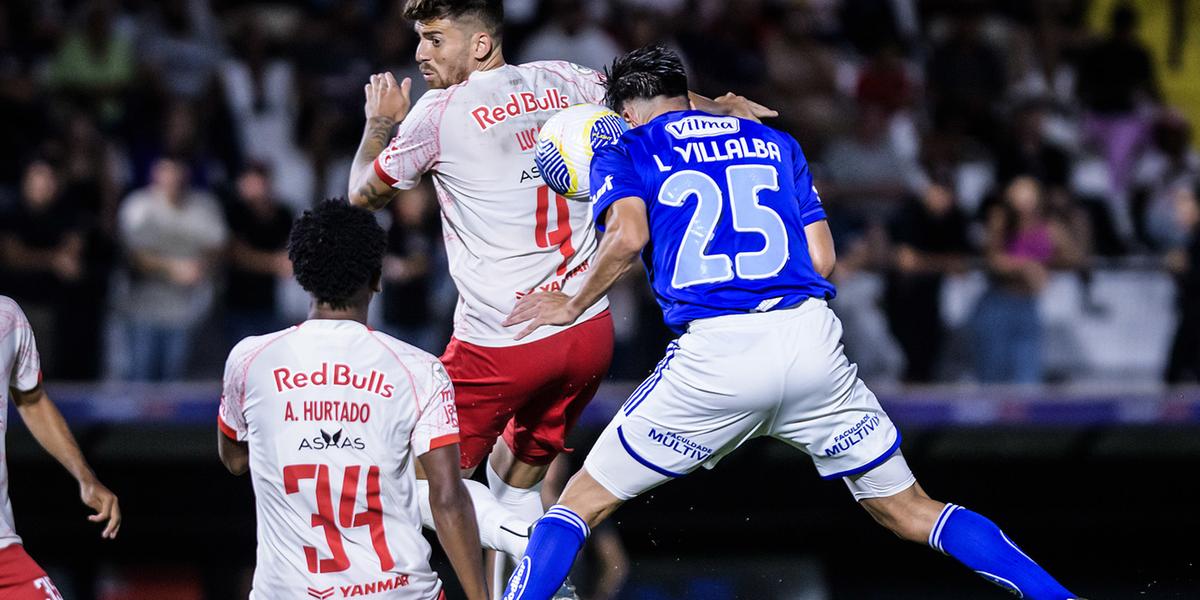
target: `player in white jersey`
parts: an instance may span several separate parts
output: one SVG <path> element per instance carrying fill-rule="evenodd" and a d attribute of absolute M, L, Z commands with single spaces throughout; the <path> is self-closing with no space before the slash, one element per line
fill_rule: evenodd
<path fill-rule="evenodd" d="M 307 322 L 269 335 L 246 338 L 230 351 L 218 417 L 220 457 L 234 474 L 251 472 L 257 507 L 258 537 L 257 561 L 251 597 L 260 600 L 310 598 L 321 600 L 361 597 L 385 599 L 432 600 L 443 597 L 442 584 L 429 563 L 431 549 L 423 536 L 414 475 L 418 463 L 428 478 L 432 513 L 442 544 L 469 599 L 487 599 L 474 511 L 459 473 L 458 425 L 451 382 L 437 358 L 364 325 L 370 300 L 379 287 L 386 236 L 369 211 L 332 199 L 301 216 L 293 226 L 288 250 L 297 280 L 314 298 Z"/>
<path fill-rule="evenodd" d="M 373 76 L 365 89 L 367 126 L 351 171 L 350 199 L 357 204 L 377 208 L 386 204 L 398 188 L 411 188 L 428 172 L 438 193 L 451 275 L 460 293 L 453 337 L 442 358 L 455 386 L 463 438 L 461 467 L 469 474 L 487 457 L 499 435 L 506 441 L 492 452 L 487 469 L 489 486 L 504 508 L 476 500 L 484 545 L 520 556 L 525 540 L 511 540 L 506 530 L 523 530 L 543 512 L 539 487 L 550 461 L 564 449 L 565 438 L 606 374 L 611 358 L 613 332 L 606 299 L 600 300 L 571 323 L 541 330 L 517 342 L 518 329 L 502 325 L 517 300 L 535 291 L 576 292 L 598 246 L 589 202 L 571 202 L 549 191 L 533 162 L 538 129 L 558 111 L 572 104 L 602 102 L 604 93 L 600 74 L 590 69 L 559 60 L 507 65 L 502 52 L 502 2 L 498 0 L 408 0 L 404 10 L 421 37 L 415 57 L 431 90 L 410 107 L 408 79 L 398 84 L 390 73 Z M 775 113 L 731 94 L 718 102 L 695 97 L 705 110 L 770 116 Z M 508 508 L 522 524 L 504 520 Z"/>
<path fill-rule="evenodd" d="M 5 296 L 0 296 L 0 376 L 5 384 L 0 387 L 0 598 L 7 600 L 61 600 L 58 590 L 44 572 L 23 549 L 21 538 L 16 534 L 11 503 L 8 492 L 8 473 L 3 440 L 7 429 L 8 400 L 11 396 L 24 423 L 40 444 L 78 480 L 82 502 L 98 512 L 87 518 L 94 523 L 108 521 L 101 537 L 114 540 L 120 528 L 121 514 L 117 497 L 98 480 L 80 451 L 62 416 L 43 389 L 39 357 L 33 333 L 26 317 L 16 302 Z"/>

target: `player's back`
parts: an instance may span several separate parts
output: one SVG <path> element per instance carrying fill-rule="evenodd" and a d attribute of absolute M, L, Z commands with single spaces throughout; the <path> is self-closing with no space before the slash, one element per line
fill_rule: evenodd
<path fill-rule="evenodd" d="M 273 335 L 248 338 L 235 347 L 227 364 L 219 424 L 226 435 L 249 443 L 250 469 L 256 496 L 259 546 L 254 585 L 256 599 L 310 597 L 351 597 L 433 599 L 441 586 L 428 563 L 430 549 L 422 535 L 415 490 L 414 459 L 429 450 L 458 441 L 452 389 L 436 358 L 351 320 L 311 320 Z"/>
<path fill-rule="evenodd" d="M 598 150 L 591 171 L 597 214 L 622 197 L 639 197 L 646 200 L 651 239 L 643 256 L 667 324 L 678 331 L 695 319 L 790 307 L 812 297 L 830 298 L 835 288 L 815 271 L 808 250 L 805 226 L 826 217 L 799 146 L 791 137 L 759 123 L 733 117 L 719 117 L 696 111 L 669 112 L 625 133 L 618 144 Z"/>
<path fill-rule="evenodd" d="M 600 101 L 605 93 L 597 72 L 562 61 L 543 61 L 473 72 L 466 81 L 443 90 L 431 90 L 421 97 L 403 121 L 391 145 L 378 158 L 375 169 L 382 179 L 399 188 L 413 187 L 424 172 L 431 172 L 441 205 L 450 270 L 461 296 L 454 333 L 458 338 L 485 346 L 510 346 L 519 329 L 500 326 L 519 296 L 534 290 L 577 290 L 597 243 L 588 204 L 559 197 L 545 185 L 534 163 L 538 131 L 548 119 L 570 105 Z M 562 328 L 547 327 L 527 341 L 554 334 Z M 600 313 L 607 305 L 606 300 L 589 310 L 582 320 Z"/>
<path fill-rule="evenodd" d="M 11 388 L 27 391 L 37 387 L 41 379 L 40 364 L 31 328 L 25 315 L 18 304 L 10 298 L 0 295 L 0 381 L 2 385 L 0 389 L 0 548 L 22 542 L 15 531 L 11 504 L 8 495 L 8 474 L 4 447 L 9 411 L 8 403 Z"/>

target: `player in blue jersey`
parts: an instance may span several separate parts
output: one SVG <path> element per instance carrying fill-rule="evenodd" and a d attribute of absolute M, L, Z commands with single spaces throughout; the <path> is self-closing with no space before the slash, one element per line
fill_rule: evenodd
<path fill-rule="evenodd" d="M 970 510 L 930 499 L 917 483 L 900 450 L 900 434 L 842 351 L 840 322 L 825 302 L 836 292 L 827 280 L 835 261 L 831 235 L 804 156 L 792 137 L 755 122 L 688 110 L 686 75 L 677 56 L 660 46 L 634 51 L 614 61 L 607 79 L 607 102 L 633 126 L 616 144 L 597 151 L 590 170 L 597 226 L 607 229 L 587 281 L 573 298 L 560 293 L 535 293 L 518 302 L 506 325 L 529 321 L 523 335 L 543 325 L 570 323 L 642 258 L 667 323 L 680 334 L 651 376 L 633 393 L 604 432 L 559 500 L 535 526 L 525 557 L 510 580 L 506 599 L 545 600 L 558 588 L 590 530 L 625 501 L 702 466 L 710 467 L 751 437 L 773 436 L 810 455 L 824 479 L 844 479 L 855 499 L 881 524 L 899 536 L 949 554 L 983 577 L 1031 600 L 1061 600 L 1075 597 L 1012 543 L 993 522 Z"/>

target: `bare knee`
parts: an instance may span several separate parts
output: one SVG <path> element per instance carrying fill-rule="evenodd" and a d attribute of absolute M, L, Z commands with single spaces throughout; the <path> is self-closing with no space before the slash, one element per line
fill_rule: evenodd
<path fill-rule="evenodd" d="M 931 499 L 917 483 L 899 493 L 888 497 L 862 499 L 860 503 L 877 522 L 901 538 L 912 542 L 925 543 L 944 504 Z"/>

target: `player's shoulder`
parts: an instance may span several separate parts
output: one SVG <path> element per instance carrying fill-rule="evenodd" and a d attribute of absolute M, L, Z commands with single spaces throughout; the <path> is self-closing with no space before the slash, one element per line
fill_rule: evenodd
<path fill-rule="evenodd" d="M 399 360 L 409 367 L 423 367 L 435 364 L 441 364 L 437 357 L 423 350 L 381 331 L 370 329 L 367 333 L 384 346 Z"/>
<path fill-rule="evenodd" d="M 517 69 L 526 71 L 547 73 L 565 79 L 598 79 L 603 76 L 598 71 L 572 62 L 560 60 L 542 60 L 523 63 L 516 65 Z"/>
<path fill-rule="evenodd" d="M 8 296 L 0 295 L 0 315 L 10 315 L 24 314 L 18 303 Z"/>
<path fill-rule="evenodd" d="M 27 321 L 22 309 L 16 301 L 9 297 L 0 295 L 0 338 L 7 337 L 9 333 L 15 329 L 21 324 Z"/>
<path fill-rule="evenodd" d="M 233 346 L 229 354 L 228 362 L 233 363 L 237 363 L 244 362 L 252 358 L 278 339 L 296 331 L 298 326 L 292 326 L 285 329 L 263 335 L 249 336 L 243 339 Z"/>

